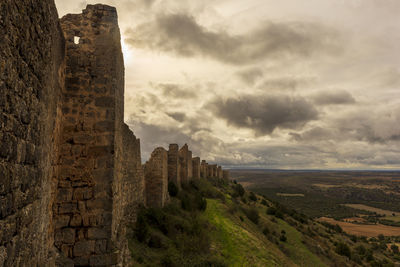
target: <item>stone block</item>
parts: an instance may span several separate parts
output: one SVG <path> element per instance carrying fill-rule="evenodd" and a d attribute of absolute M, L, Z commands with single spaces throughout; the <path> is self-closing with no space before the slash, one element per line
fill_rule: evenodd
<path fill-rule="evenodd" d="M 76 202 L 66 202 L 64 203 L 60 203 L 58 208 L 58 212 L 59 214 L 76 213 L 78 211 L 77 204 Z"/>
<path fill-rule="evenodd" d="M 93 227 L 89 228 L 87 233 L 88 239 L 95 240 L 107 239 L 111 237 L 111 233 L 110 228 L 108 231 L 106 228 L 102 228 Z"/>
<path fill-rule="evenodd" d="M 115 252 L 114 254 L 95 255 L 92 255 L 90 258 L 90 266 L 109 266 L 117 264 L 118 260 L 118 256 Z"/>
<path fill-rule="evenodd" d="M 74 257 L 79 257 L 91 255 L 95 250 L 95 241 L 93 240 L 85 240 L 83 241 L 79 241 L 75 243 L 73 249 L 73 253 Z"/>
<path fill-rule="evenodd" d="M 75 227 L 83 226 L 82 225 L 82 219 L 81 215 L 77 214 L 73 215 L 70 221 L 70 226 Z"/>
<path fill-rule="evenodd" d="M 70 216 L 66 215 L 60 215 L 55 218 L 55 229 L 63 228 L 69 226 L 70 218 Z"/>

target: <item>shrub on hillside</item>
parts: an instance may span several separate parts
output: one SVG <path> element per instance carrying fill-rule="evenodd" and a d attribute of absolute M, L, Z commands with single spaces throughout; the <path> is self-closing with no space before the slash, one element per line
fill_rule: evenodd
<path fill-rule="evenodd" d="M 177 186 L 174 182 L 170 181 L 168 184 L 168 189 L 169 195 L 173 197 L 177 196 L 178 192 L 179 192 L 179 188 Z"/>
<path fill-rule="evenodd" d="M 263 234 L 266 235 L 268 235 L 270 232 L 269 228 L 266 226 L 265 226 L 263 230 Z"/>
<path fill-rule="evenodd" d="M 262 199 L 261 204 L 265 206 L 268 206 L 268 204 L 266 200 L 264 199 Z"/>
<path fill-rule="evenodd" d="M 250 209 L 244 208 L 243 211 L 248 219 L 254 223 L 254 224 L 258 224 L 259 220 L 259 213 L 257 209 L 255 208 L 248 208 Z"/>
<path fill-rule="evenodd" d="M 206 208 L 207 207 L 207 203 L 206 199 L 202 197 L 200 193 L 197 192 L 192 194 L 184 193 L 179 196 L 179 197 L 181 201 L 181 208 L 187 211 L 193 211 L 197 210 L 204 211 Z"/>
<path fill-rule="evenodd" d="M 275 207 L 269 207 L 268 209 L 267 207 L 266 213 L 269 215 L 275 215 L 277 210 L 276 209 Z"/>
<path fill-rule="evenodd" d="M 148 235 L 149 229 L 147 222 L 146 216 L 145 214 L 145 210 L 140 210 L 138 214 L 134 230 L 134 234 L 136 238 L 139 242 L 144 242 L 146 239 Z"/>
<path fill-rule="evenodd" d="M 283 242 L 286 242 L 287 240 L 287 238 L 285 234 L 281 234 L 279 240 Z"/>
<path fill-rule="evenodd" d="M 240 184 L 236 184 L 236 186 L 235 184 L 233 188 L 234 190 L 234 195 L 235 197 L 239 196 L 242 197 L 245 193 L 245 191 L 242 185 Z"/>
<path fill-rule="evenodd" d="M 336 245 L 336 247 L 335 252 L 339 254 L 340 255 L 345 256 L 349 258 L 351 258 L 351 251 L 348 245 L 342 242 L 338 242 Z"/>
<path fill-rule="evenodd" d="M 257 202 L 257 196 L 252 192 L 250 192 L 249 197 L 250 200 L 255 202 L 256 200 Z"/>

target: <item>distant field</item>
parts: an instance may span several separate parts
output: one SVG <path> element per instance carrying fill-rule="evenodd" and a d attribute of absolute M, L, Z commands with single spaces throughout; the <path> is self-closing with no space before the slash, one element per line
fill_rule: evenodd
<path fill-rule="evenodd" d="M 346 233 L 355 235 L 360 236 L 375 237 L 381 234 L 387 236 L 400 236 L 400 227 L 395 227 L 378 224 L 377 225 L 373 225 L 355 224 L 347 222 L 338 221 L 331 218 L 323 217 L 318 219 L 321 221 L 324 221 L 334 225 L 339 225 Z"/>
<path fill-rule="evenodd" d="M 400 216 L 387 216 L 382 219 L 393 221 L 396 222 L 400 222 Z"/>
<path fill-rule="evenodd" d="M 369 211 L 372 212 L 376 212 L 377 214 L 384 215 L 388 216 L 393 217 L 392 215 L 394 214 L 396 215 L 400 215 L 400 213 L 392 212 L 394 211 L 385 210 L 361 204 L 344 204 L 344 206 L 345 206 L 356 209 Z"/>
<path fill-rule="evenodd" d="M 290 197 L 303 197 L 306 195 L 299 193 L 292 193 L 294 194 L 288 193 L 276 193 L 277 196 Z"/>
<path fill-rule="evenodd" d="M 389 188 L 387 185 L 369 184 L 363 185 L 365 184 L 353 183 L 345 183 L 341 184 L 335 184 L 337 185 L 329 184 L 314 184 L 312 185 L 318 187 L 322 188 L 326 188 L 343 187 L 350 187 L 366 189 L 378 189 L 385 190 Z"/>

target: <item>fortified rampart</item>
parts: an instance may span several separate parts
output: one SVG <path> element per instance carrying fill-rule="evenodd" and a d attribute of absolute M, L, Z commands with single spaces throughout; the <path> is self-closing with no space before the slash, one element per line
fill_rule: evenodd
<path fill-rule="evenodd" d="M 151 155 L 149 161 L 145 163 L 144 168 L 145 172 L 146 188 L 146 202 L 148 206 L 153 207 L 163 207 L 169 198 L 168 191 L 168 152 L 164 148 L 160 147 L 154 150 Z"/>
<path fill-rule="evenodd" d="M 192 175 L 194 179 L 196 179 L 200 178 L 200 157 L 195 157 L 193 158 L 192 159 L 192 171 L 193 175 Z"/>
<path fill-rule="evenodd" d="M 179 156 L 179 148 L 177 144 L 171 144 L 169 145 L 168 156 L 168 180 L 175 183 L 180 189 L 181 184 L 180 167 L 181 166 Z"/>
<path fill-rule="evenodd" d="M 174 182 L 178 187 L 194 178 L 218 177 L 216 165 L 209 165 L 198 157 L 192 158 L 192 153 L 186 144 L 180 149 L 176 144 L 170 145 L 168 151 L 157 147 L 143 169 L 141 162 L 140 142 L 124 122 L 124 66 L 116 8 L 104 5 L 88 5 L 82 14 L 69 14 L 59 20 L 53 0 L 33 1 L 21 0 L 17 1 L 5 0 L 0 2 L 0 86 L 0 201 L 0 266 L 128 266 L 129 256 L 126 229 L 127 224 L 135 221 L 139 204 L 162 208 L 168 201 L 168 182 Z M 223 171 L 224 178 L 230 176 Z"/>
<path fill-rule="evenodd" d="M 0 5 L 0 142 L 0 266 L 53 266 L 55 261 L 55 250 L 50 249 L 53 245 L 53 220 L 51 214 L 54 197 L 53 166 L 57 149 L 56 142 L 60 124 L 58 116 L 60 110 L 58 105 L 63 84 L 64 66 L 64 41 L 58 20 L 57 10 L 52 0 L 35 1 L 21 0 L 1 0 Z"/>

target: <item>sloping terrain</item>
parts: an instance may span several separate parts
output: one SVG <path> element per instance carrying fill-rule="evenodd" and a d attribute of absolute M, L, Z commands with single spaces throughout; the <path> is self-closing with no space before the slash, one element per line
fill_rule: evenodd
<path fill-rule="evenodd" d="M 163 209 L 141 209 L 136 225 L 132 225 L 129 237 L 132 256 L 132 265 L 137 266 L 325 266 L 393 266 L 399 259 L 398 249 L 389 245 L 386 237 L 368 239 L 345 234 L 339 226 L 323 222 L 317 222 L 295 211 L 269 200 L 267 196 L 261 196 L 247 191 L 239 184 L 215 178 L 196 179 L 179 190 L 171 183 L 169 187 L 172 201 Z"/>

